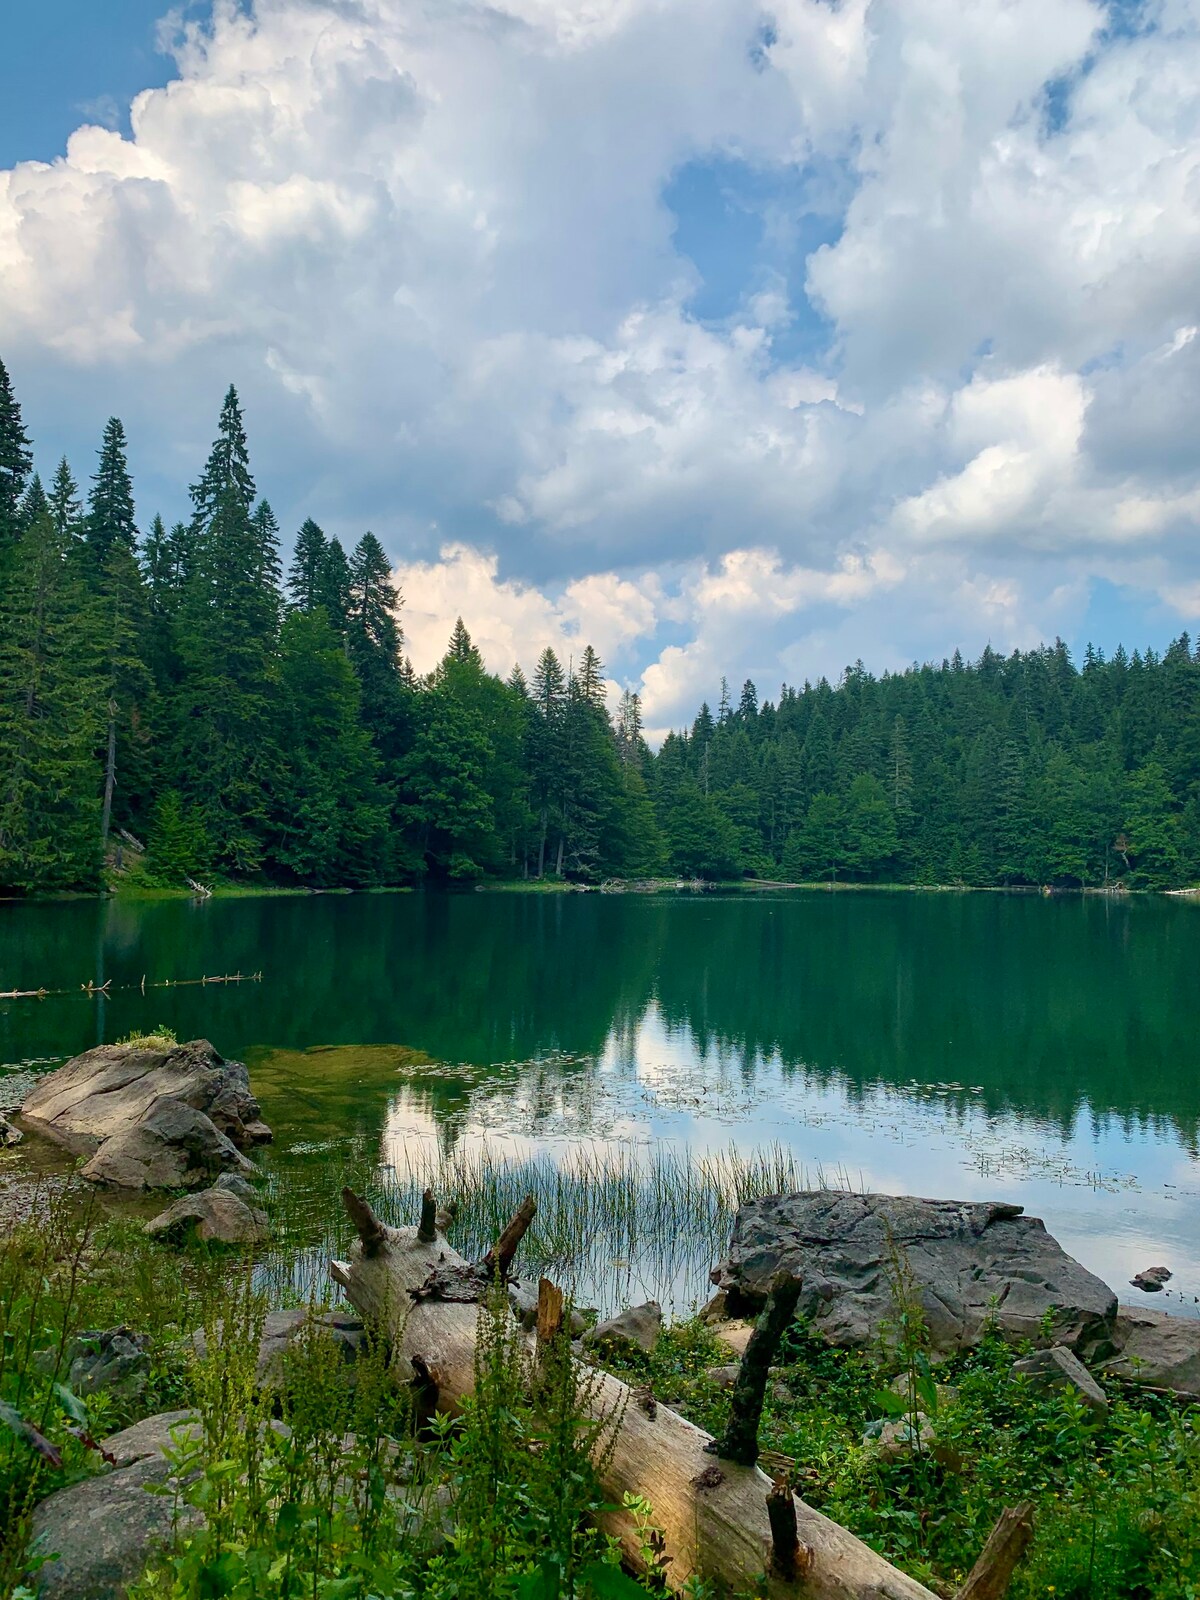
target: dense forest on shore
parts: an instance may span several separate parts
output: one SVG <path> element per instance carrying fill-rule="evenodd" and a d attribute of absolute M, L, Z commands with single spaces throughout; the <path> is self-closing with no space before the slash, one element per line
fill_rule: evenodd
<path fill-rule="evenodd" d="M 614 719 L 606 708 L 604 667 L 590 646 L 566 665 L 547 647 L 530 677 L 491 675 L 460 620 L 435 671 L 418 677 L 404 653 L 400 601 L 381 542 L 367 531 L 350 551 L 306 519 L 285 576 L 277 520 L 253 481 L 239 397 L 229 388 L 210 455 L 191 491 L 192 517 L 168 529 L 158 515 L 139 532 L 122 422 L 108 420 L 85 502 L 66 459 L 43 484 L 7 372 L 0 362 L 0 891 L 22 894 L 99 887 L 119 860 L 147 882 L 263 878 L 278 885 L 365 886 L 492 875 L 590 880 L 656 876 L 1019 885 L 1171 887 L 1200 878 L 1200 653 L 1184 634 L 1163 653 L 1088 652 L 1078 667 L 1064 645 L 917 667 L 876 679 L 858 662 L 834 686 L 824 679 L 762 701 L 749 681 L 651 753 L 643 737 L 638 696 L 626 691 Z"/>

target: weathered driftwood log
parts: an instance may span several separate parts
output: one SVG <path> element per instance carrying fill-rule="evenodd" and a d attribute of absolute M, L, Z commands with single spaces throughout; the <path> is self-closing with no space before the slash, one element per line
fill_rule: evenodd
<path fill-rule="evenodd" d="M 602 1477 L 611 1509 L 598 1517 L 599 1526 L 619 1539 L 624 1559 L 633 1571 L 645 1570 L 635 1519 L 621 1508 L 625 1493 L 646 1497 L 663 1537 L 668 1587 L 678 1591 L 693 1574 L 703 1575 L 718 1588 L 779 1599 L 804 1596 L 806 1600 L 935 1600 L 931 1593 L 841 1527 L 793 1496 L 795 1543 L 789 1576 L 785 1553 L 774 1559 L 773 1526 L 790 1542 L 787 1514 L 767 1512 L 772 1483 L 761 1470 L 713 1456 L 711 1436 L 663 1405 L 641 1405 L 622 1381 L 603 1373 L 591 1387 L 591 1414 L 623 1418 Z M 365 1202 L 346 1190 L 345 1203 L 360 1237 L 348 1261 L 331 1262 L 331 1273 L 361 1316 L 386 1331 L 396 1371 L 416 1373 L 425 1402 L 455 1412 L 473 1389 L 478 1304 L 458 1296 L 487 1276 L 457 1253 L 439 1232 L 429 1241 L 415 1227 L 393 1228 L 381 1224 Z M 511 1256 L 534 1211 L 528 1201 L 505 1232 L 491 1259 Z"/>
<path fill-rule="evenodd" d="M 1006 1508 L 996 1523 L 979 1558 L 965 1582 L 957 1592 L 954 1600 L 1001 1600 L 1007 1592 L 1015 1569 L 1033 1538 L 1034 1529 L 1032 1503 L 1023 1502 L 1015 1507 Z"/>

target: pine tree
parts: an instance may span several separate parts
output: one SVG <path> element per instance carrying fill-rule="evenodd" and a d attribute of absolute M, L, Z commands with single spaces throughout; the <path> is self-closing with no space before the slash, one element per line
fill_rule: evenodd
<path fill-rule="evenodd" d="M 272 862 L 300 881 L 321 885 L 378 883 L 386 875 L 388 807 L 380 786 L 378 761 L 360 717 L 360 687 L 341 641 L 321 609 L 291 612 L 283 624 L 280 642 L 277 743 L 286 754 L 274 786 L 269 845 Z"/>
<path fill-rule="evenodd" d="M 96 753 L 100 724 L 95 620 L 88 600 L 49 513 L 44 511 L 19 539 L 13 550 L 6 582 L 0 586 L 0 752 L 0 886 L 25 891 L 96 886 L 100 864 L 99 787 Z"/>
<path fill-rule="evenodd" d="M 235 387 L 231 383 L 223 402 L 216 438 L 201 476 L 190 490 L 193 507 L 192 526 L 198 535 L 208 536 L 219 515 L 226 517 L 230 503 L 239 507 L 248 520 L 256 497 L 256 487 L 250 471 L 248 446 L 241 406 Z"/>
<path fill-rule="evenodd" d="M 49 503 L 39 475 L 35 471 L 29 480 L 21 502 L 19 518 L 22 529 L 28 528 L 49 510 Z"/>
<path fill-rule="evenodd" d="M 111 417 L 106 424 L 99 454 L 99 463 L 90 495 L 86 529 L 86 543 L 92 559 L 92 569 L 97 580 L 113 544 L 120 543 L 131 555 L 137 544 L 138 532 L 136 527 L 132 483 L 127 464 L 127 443 L 123 425 L 117 417 Z"/>
<path fill-rule="evenodd" d="M 0 555 L 14 545 L 21 532 L 21 498 L 33 462 L 28 437 L 23 426 L 20 408 L 13 392 L 8 371 L 0 360 Z"/>
<path fill-rule="evenodd" d="M 402 635 L 397 616 L 401 601 L 400 593 L 392 581 L 390 564 L 382 546 L 374 534 L 367 531 L 355 548 L 349 561 L 348 612 L 352 640 L 357 640 L 360 654 L 373 653 L 381 664 L 394 673 L 397 666 L 402 642 Z"/>
<path fill-rule="evenodd" d="M 326 543 L 317 572 L 314 591 L 314 603 L 324 608 L 328 619 L 336 631 L 343 634 L 347 631 L 351 600 L 350 594 L 351 580 L 349 563 L 342 545 L 336 538 L 330 538 Z"/>
<path fill-rule="evenodd" d="M 641 769 L 647 760 L 648 752 L 642 732 L 643 727 L 640 696 L 626 688 L 622 693 L 619 705 L 616 732 L 617 751 L 623 764 Z"/>
<path fill-rule="evenodd" d="M 165 615 L 171 608 L 171 597 L 175 591 L 175 552 L 161 515 L 156 513 L 142 547 L 141 557 L 143 573 L 152 609 Z"/>
<path fill-rule="evenodd" d="M 178 791 L 170 788 L 159 797 L 154 807 L 147 839 L 147 877 L 152 881 L 167 886 L 178 886 L 207 872 L 211 864 L 212 848 L 201 817 L 195 808 L 186 806 Z"/>
<path fill-rule="evenodd" d="M 222 408 L 217 437 L 201 477 L 192 487 L 193 513 L 183 557 L 188 570 L 177 625 L 181 672 L 173 697 L 174 744 L 169 771 L 185 802 L 198 806 L 218 864 L 239 872 L 255 870 L 261 864 L 268 809 L 267 791 L 279 760 L 270 725 L 271 673 L 281 601 L 276 582 L 278 555 L 273 516 L 254 510 L 255 485 L 250 472 L 246 436 L 236 392 L 231 385 Z"/>
<path fill-rule="evenodd" d="M 408 820 L 420 853 L 437 874 L 459 880 L 477 876 L 494 849 L 494 817 L 491 801 L 481 779 L 493 753 L 480 718 L 472 711 L 457 704 L 449 687 L 437 684 L 420 698 L 420 723 L 413 749 L 402 765 L 402 779 L 408 800 Z"/>
<path fill-rule="evenodd" d="M 558 861 L 562 858 L 561 812 L 564 777 L 564 736 L 566 685 L 561 665 L 553 649 L 548 646 L 539 657 L 531 687 L 531 700 L 537 714 L 530 725 L 529 750 L 532 801 L 538 818 L 538 878 L 544 877 L 551 826 L 557 821 L 559 834 Z"/>
<path fill-rule="evenodd" d="M 65 545 L 70 540 L 83 539 L 85 531 L 85 519 L 77 485 L 66 457 L 62 456 L 56 469 L 48 499 L 50 512 L 58 539 Z"/>
<path fill-rule="evenodd" d="M 482 658 L 462 620 L 460 615 L 456 620 L 449 644 L 445 660 L 478 667 L 482 667 Z"/>
<path fill-rule="evenodd" d="M 103 798 L 100 828 L 101 849 L 107 846 L 119 774 L 123 792 L 119 814 L 124 825 L 131 824 L 140 810 L 148 810 L 148 799 L 141 803 L 150 783 L 145 768 L 149 731 L 148 707 L 153 678 L 144 658 L 150 631 L 149 599 L 137 560 L 122 540 L 114 540 L 107 551 L 99 580 L 95 608 L 98 626 L 99 666 L 98 686 L 101 690 L 105 721 Z"/>
<path fill-rule="evenodd" d="M 594 648 L 590 644 L 585 647 L 580 663 L 578 682 L 581 695 L 586 702 L 596 708 L 603 709 L 605 704 L 604 666 Z"/>
<path fill-rule="evenodd" d="M 319 586 L 327 542 L 324 532 L 312 518 L 306 518 L 296 537 L 292 563 L 288 572 L 288 586 L 292 605 L 303 611 L 312 610 L 319 602 Z"/>

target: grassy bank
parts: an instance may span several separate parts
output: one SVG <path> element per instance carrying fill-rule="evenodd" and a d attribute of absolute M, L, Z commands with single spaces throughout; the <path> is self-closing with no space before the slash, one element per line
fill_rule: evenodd
<path fill-rule="evenodd" d="M 34 1218 L 0 1240 L 0 1600 L 24 1599 L 25 1542 L 35 1505 L 51 1492 L 106 1470 L 99 1442 L 115 1430 L 161 1410 L 191 1409 L 197 1422 L 170 1445 L 160 1487 L 178 1503 L 172 1545 L 131 1591 L 130 1600 L 198 1600 L 211 1596 L 344 1600 L 551 1600 L 557 1596 L 612 1600 L 647 1592 L 617 1571 L 612 1552 L 586 1526 L 601 1497 L 588 1452 L 603 1441 L 582 1418 L 581 1373 L 562 1355 L 551 1382 L 532 1384 L 524 1353 L 497 1307 L 481 1309 L 478 1400 L 461 1423 L 417 1430 L 408 1387 L 394 1383 L 384 1351 L 370 1346 L 354 1367 L 342 1360 L 327 1328 L 314 1322 L 291 1347 L 281 1391 L 257 1386 L 253 1360 L 267 1309 L 298 1300 L 289 1274 L 202 1249 L 168 1252 L 131 1224 L 106 1219 L 79 1188 L 45 1195 Z M 899 1272 L 894 1288 L 897 1316 L 887 1339 L 868 1351 L 833 1351 L 800 1324 L 790 1330 L 769 1384 L 760 1439 L 770 1470 L 785 1473 L 802 1496 L 937 1592 L 950 1594 L 974 1561 L 1002 1505 L 1032 1500 L 1038 1533 L 1010 1591 L 1014 1600 L 1194 1600 L 1200 1585 L 1200 1438 L 1197 1409 L 1111 1381 L 1108 1413 L 1098 1418 L 1072 1393 L 1039 1392 L 1011 1371 L 1015 1350 L 995 1335 L 933 1372 L 920 1316 Z M 434 1180 L 461 1205 L 453 1238 L 469 1256 L 488 1241 L 527 1185 L 539 1192 L 542 1212 L 523 1249 L 525 1271 L 569 1257 L 600 1227 L 609 1253 L 635 1247 L 642 1228 L 723 1227 L 738 1195 L 795 1175 L 766 1160 L 741 1170 L 719 1165 L 698 1179 L 665 1165 L 639 1172 L 583 1166 L 565 1180 L 533 1167 L 425 1165 L 377 1192 L 405 1213 L 422 1179 Z M 728 1351 L 705 1322 L 691 1317 L 666 1330 L 653 1353 L 605 1358 L 621 1375 L 719 1436 L 729 1413 Z M 80 1332 L 122 1325 L 148 1337 L 148 1359 L 140 1386 L 87 1394 L 71 1385 Z M 919 1409 L 932 1427 L 888 1449 L 882 1428 Z M 289 1197 L 274 1195 L 273 1223 L 287 1234 Z M 199 1509 L 208 1521 L 199 1532 L 187 1519 Z M 314 1282 L 314 1310 L 328 1284 Z M 653 1503 L 641 1512 L 652 1533 Z"/>

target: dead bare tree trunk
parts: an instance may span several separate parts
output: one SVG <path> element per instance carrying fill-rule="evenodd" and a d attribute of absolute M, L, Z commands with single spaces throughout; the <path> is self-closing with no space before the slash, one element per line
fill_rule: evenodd
<path fill-rule="evenodd" d="M 625 1383 L 603 1373 L 592 1386 L 591 1415 L 623 1418 L 601 1481 L 611 1509 L 597 1517 L 598 1526 L 619 1539 L 623 1558 L 632 1571 L 646 1571 L 641 1542 L 633 1517 L 621 1507 L 626 1493 L 646 1497 L 664 1541 L 667 1585 L 677 1592 L 694 1573 L 733 1593 L 752 1591 L 768 1600 L 935 1600 L 931 1593 L 834 1522 L 771 1483 L 763 1471 L 712 1454 L 712 1437 L 663 1405 L 641 1405 Z M 387 1334 L 397 1375 L 415 1373 L 427 1401 L 443 1412 L 456 1412 L 473 1390 L 478 1297 L 491 1275 L 456 1253 L 440 1231 L 383 1226 L 366 1203 L 346 1190 L 343 1198 L 360 1238 L 349 1260 L 331 1262 L 331 1274 L 360 1315 Z M 525 1203 L 489 1257 L 509 1259 L 533 1213 L 532 1202 Z M 791 1500 L 794 1524 L 779 1499 Z"/>

